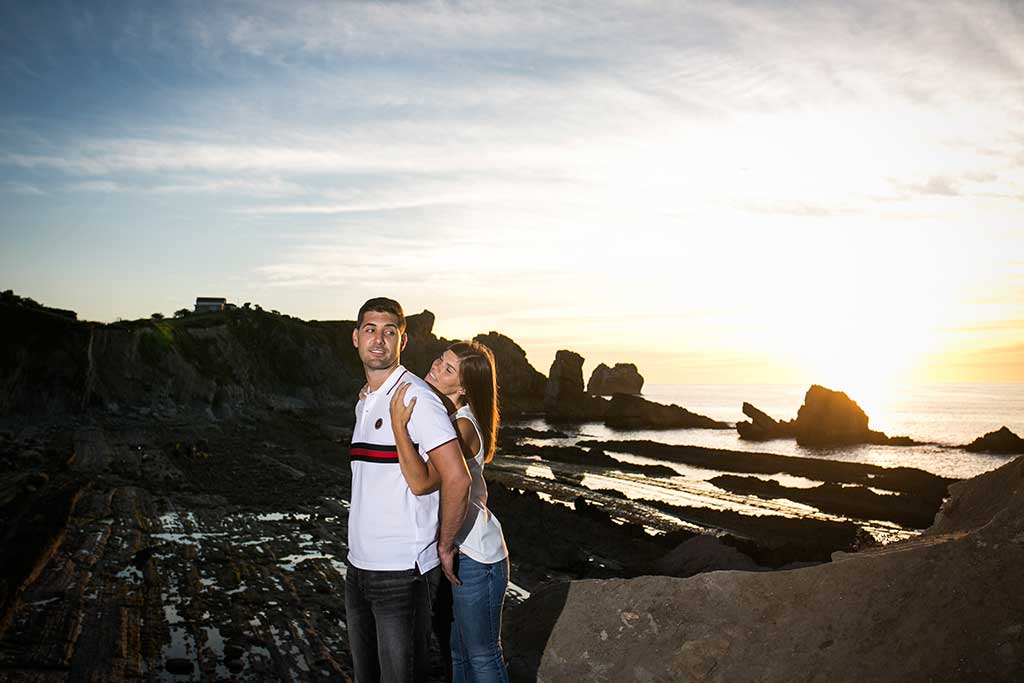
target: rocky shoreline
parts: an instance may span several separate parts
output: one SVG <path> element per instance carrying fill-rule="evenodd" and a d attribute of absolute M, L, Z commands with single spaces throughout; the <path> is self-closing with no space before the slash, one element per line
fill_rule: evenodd
<path fill-rule="evenodd" d="M 712 682 L 747 680 L 786 683 L 793 680 L 950 681 L 1017 681 L 1024 675 L 1024 595 L 1019 586 L 1019 569 L 1024 563 L 1024 457 L 957 485 L 933 524 L 921 537 L 852 554 L 836 553 L 832 562 L 786 572 L 716 571 L 681 579 L 662 576 L 549 584 L 511 613 L 505 631 L 514 676 L 522 680 L 696 680 Z"/>
<path fill-rule="evenodd" d="M 36 681 L 90 680 L 348 680 L 351 672 L 344 621 L 345 534 L 350 473 L 347 455 L 359 369 L 348 339 L 352 321 L 309 322 L 256 310 L 239 310 L 174 321 L 138 321 L 108 325 L 80 322 L 64 313 L 2 303 L 0 399 L 0 679 Z M 560 594 L 572 581 L 660 576 L 686 577 L 724 569 L 769 574 L 878 550 L 880 542 L 911 538 L 930 524 L 952 481 L 919 470 L 641 441 L 571 439 L 570 426 L 597 420 L 611 429 L 709 428 L 732 429 L 731 425 L 617 390 L 643 386 L 635 367 L 620 363 L 592 378 L 595 392 L 611 391 L 611 399 L 583 390 L 582 356 L 561 351 L 548 378 L 531 367 L 521 347 L 492 331 L 479 337 L 495 350 L 505 419 L 496 459 L 488 468 L 491 503 L 512 550 L 509 654 L 528 681 L 535 638 L 521 617 L 534 609 L 531 593 Z M 864 436 L 867 416 L 825 391 L 810 391 L 801 414 L 805 434 L 821 425 L 815 444 Z M 433 314 L 409 316 L 408 368 L 421 372 L 448 342 L 433 335 Z M 1018 447 L 1008 429 L 975 447 Z M 544 415 L 554 430 L 515 424 L 515 416 Z"/>
<path fill-rule="evenodd" d="M 344 423 L 282 415 L 255 424 L 84 418 L 27 425 L 21 420 L 0 420 L 0 454 L 8 472 L 0 487 L 0 509 L 6 528 L 0 552 L 5 559 L 0 674 L 39 681 L 87 668 L 106 680 L 157 679 L 162 675 L 263 679 L 344 680 L 350 670 L 345 639 L 343 590 L 349 468 L 344 453 L 350 431 Z M 512 554 L 513 603 L 547 582 L 679 573 L 698 563 L 705 570 L 747 566 L 764 569 L 827 560 L 834 550 L 853 552 L 874 542 L 854 523 L 809 519 L 750 516 L 724 510 L 686 508 L 588 489 L 580 484 L 586 473 L 614 472 L 649 480 L 676 474 L 666 466 L 631 465 L 583 448 L 521 444 L 507 435 L 489 473 L 492 507 L 503 523 Z M 525 473 L 537 461 L 574 470 L 553 480 Z M 713 547 L 685 545 L 703 531 L 718 537 Z"/>

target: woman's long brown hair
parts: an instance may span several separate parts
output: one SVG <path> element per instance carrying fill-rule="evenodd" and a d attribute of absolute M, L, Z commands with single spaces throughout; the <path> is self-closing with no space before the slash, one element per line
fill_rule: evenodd
<path fill-rule="evenodd" d="M 449 348 L 460 360 L 460 382 L 466 393 L 466 399 L 480 425 L 483 448 L 483 462 L 490 462 L 494 454 L 499 417 L 496 374 L 493 353 L 487 346 L 475 341 L 465 341 L 452 344 Z"/>

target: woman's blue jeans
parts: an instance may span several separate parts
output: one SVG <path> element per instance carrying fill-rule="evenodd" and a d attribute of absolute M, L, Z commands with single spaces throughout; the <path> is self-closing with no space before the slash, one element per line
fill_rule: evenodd
<path fill-rule="evenodd" d="M 452 587 L 454 617 L 451 630 L 451 645 L 454 683 L 486 683 L 494 682 L 507 683 L 508 679 L 500 640 L 501 618 L 503 603 L 508 583 L 508 559 L 492 564 L 478 563 L 464 554 L 458 557 L 458 576 L 462 583 Z"/>

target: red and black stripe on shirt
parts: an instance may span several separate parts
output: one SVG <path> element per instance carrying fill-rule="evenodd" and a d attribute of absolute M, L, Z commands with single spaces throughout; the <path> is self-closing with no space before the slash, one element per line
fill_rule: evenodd
<path fill-rule="evenodd" d="M 350 460 L 357 461 L 384 464 L 399 464 L 399 459 L 397 453 L 397 448 L 395 445 L 354 442 L 350 448 Z M 414 443 L 414 449 L 418 450 L 418 446 Z"/>

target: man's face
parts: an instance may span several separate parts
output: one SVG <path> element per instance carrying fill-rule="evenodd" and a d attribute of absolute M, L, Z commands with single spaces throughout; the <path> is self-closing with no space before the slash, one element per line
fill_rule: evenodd
<path fill-rule="evenodd" d="M 407 341 L 407 336 L 399 331 L 398 319 L 395 315 L 386 312 L 368 311 L 364 314 L 361 324 L 353 333 L 353 345 L 357 348 L 360 359 L 368 370 L 383 370 L 398 366 L 400 354 Z"/>

